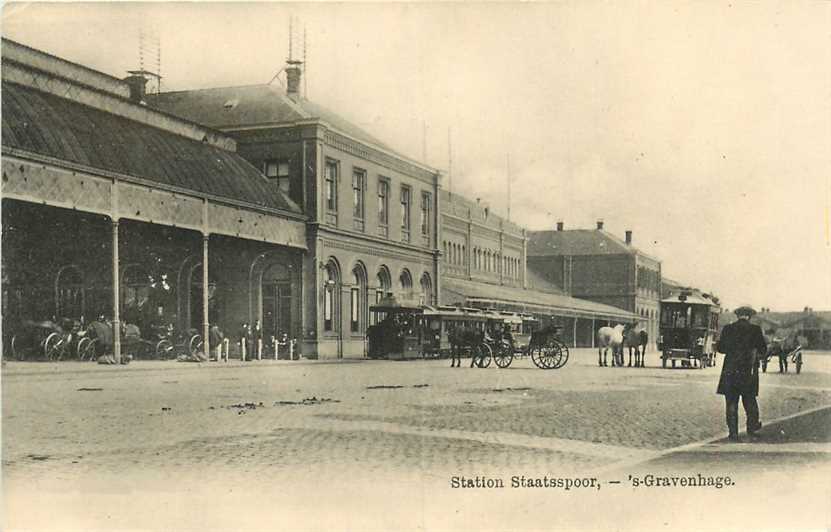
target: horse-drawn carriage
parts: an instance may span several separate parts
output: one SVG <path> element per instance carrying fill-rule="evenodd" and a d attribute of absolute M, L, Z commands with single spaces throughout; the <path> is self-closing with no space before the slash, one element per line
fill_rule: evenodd
<path fill-rule="evenodd" d="M 660 300 L 660 335 L 658 341 L 658 349 L 661 353 L 662 367 L 666 367 L 668 361 L 676 368 L 676 362 L 680 361 L 683 367 L 697 367 L 702 369 L 715 364 L 715 349 L 718 332 L 718 322 L 720 310 L 717 300 L 704 295 L 700 296 L 689 292 L 682 292 L 681 294 Z"/>
<path fill-rule="evenodd" d="M 782 337 L 775 337 L 768 341 L 768 348 L 766 353 L 760 360 L 761 368 L 763 372 L 767 372 L 767 367 L 771 359 L 776 356 L 778 360 L 780 373 L 788 373 L 789 362 L 794 364 L 797 374 L 801 373 L 803 362 L 803 358 L 802 354 L 804 339 L 799 337 L 796 333 L 790 333 Z"/>
<path fill-rule="evenodd" d="M 367 333 L 369 344 L 368 354 L 372 358 L 438 357 L 449 356 L 453 359 L 453 366 L 459 364 L 463 356 L 471 358 L 471 367 L 486 368 L 493 362 L 500 368 L 509 367 L 516 354 L 529 354 L 536 365 L 544 369 L 555 369 L 563 366 L 568 358 L 568 349 L 558 338 L 559 330 L 551 328 L 538 331 L 538 321 L 531 316 L 472 308 L 445 306 L 433 307 L 421 305 L 400 304 L 391 296 L 370 307 L 377 323 L 369 327 Z"/>

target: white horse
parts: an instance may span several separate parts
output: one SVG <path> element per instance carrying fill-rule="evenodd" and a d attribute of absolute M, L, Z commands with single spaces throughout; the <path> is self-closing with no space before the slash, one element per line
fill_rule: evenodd
<path fill-rule="evenodd" d="M 600 328 L 597 333 L 598 337 L 598 362 L 599 366 L 607 366 L 607 351 L 611 346 L 612 352 L 612 365 L 622 365 L 623 353 L 622 349 L 624 338 L 623 334 L 624 328 L 624 324 L 619 324 L 614 327 L 605 326 Z"/>

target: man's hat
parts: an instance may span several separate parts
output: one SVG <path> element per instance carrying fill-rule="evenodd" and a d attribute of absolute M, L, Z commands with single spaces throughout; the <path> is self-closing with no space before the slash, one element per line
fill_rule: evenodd
<path fill-rule="evenodd" d="M 752 307 L 748 305 L 744 305 L 739 307 L 734 310 L 735 315 L 739 317 L 744 316 L 751 317 L 757 313 Z"/>

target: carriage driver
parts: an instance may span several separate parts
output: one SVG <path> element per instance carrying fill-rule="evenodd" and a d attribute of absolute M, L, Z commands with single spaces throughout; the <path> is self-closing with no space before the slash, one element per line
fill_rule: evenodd
<path fill-rule="evenodd" d="M 739 320 L 724 327 L 718 345 L 718 351 L 725 354 L 720 379 L 718 384 L 717 393 L 725 396 L 726 406 L 726 420 L 729 431 L 729 441 L 734 442 L 740 441 L 738 433 L 738 404 L 740 396 L 746 414 L 748 435 L 752 436 L 761 429 L 762 425 L 759 419 L 759 412 L 756 398 L 759 390 L 758 360 L 766 354 L 766 344 L 761 328 L 748 320 L 755 312 L 750 306 L 741 306 L 734 311 Z"/>

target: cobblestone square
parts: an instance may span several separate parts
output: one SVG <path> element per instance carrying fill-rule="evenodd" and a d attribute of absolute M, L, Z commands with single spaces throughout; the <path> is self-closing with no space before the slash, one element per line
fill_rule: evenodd
<path fill-rule="evenodd" d="M 719 369 L 598 368 L 593 350 L 576 350 L 567 366 L 559 371 L 538 370 L 527 360 L 518 360 L 508 369 L 450 368 L 446 360 L 409 361 L 208 363 L 137 362 L 123 368 L 79 364 L 8 363 L 3 372 L 3 479 L 6 514 L 11 527 L 41 529 L 59 523 L 95 528 L 258 528 L 264 521 L 299 528 L 464 528 L 464 519 L 483 520 L 499 529 L 545 526 L 547 516 L 571 517 L 576 528 L 588 527 L 586 509 L 653 495 L 603 483 L 644 467 L 737 475 L 758 490 L 766 474 L 779 478 L 828 469 L 829 435 L 825 406 L 831 405 L 831 356 L 809 353 L 804 374 L 763 374 L 760 402 L 764 422 L 805 413 L 816 417 L 792 428 L 767 427 L 763 441 L 739 445 L 741 454 L 716 440 L 724 436 L 723 403 L 714 393 Z M 599 478 L 602 490 L 592 493 L 450 488 L 452 477 L 503 479 L 506 483 L 514 476 Z M 646 516 L 604 512 L 602 520 L 617 515 L 634 526 Z M 29 511 L 49 500 L 50 516 Z M 811 490 L 818 497 L 828 494 L 828 480 Z"/>

